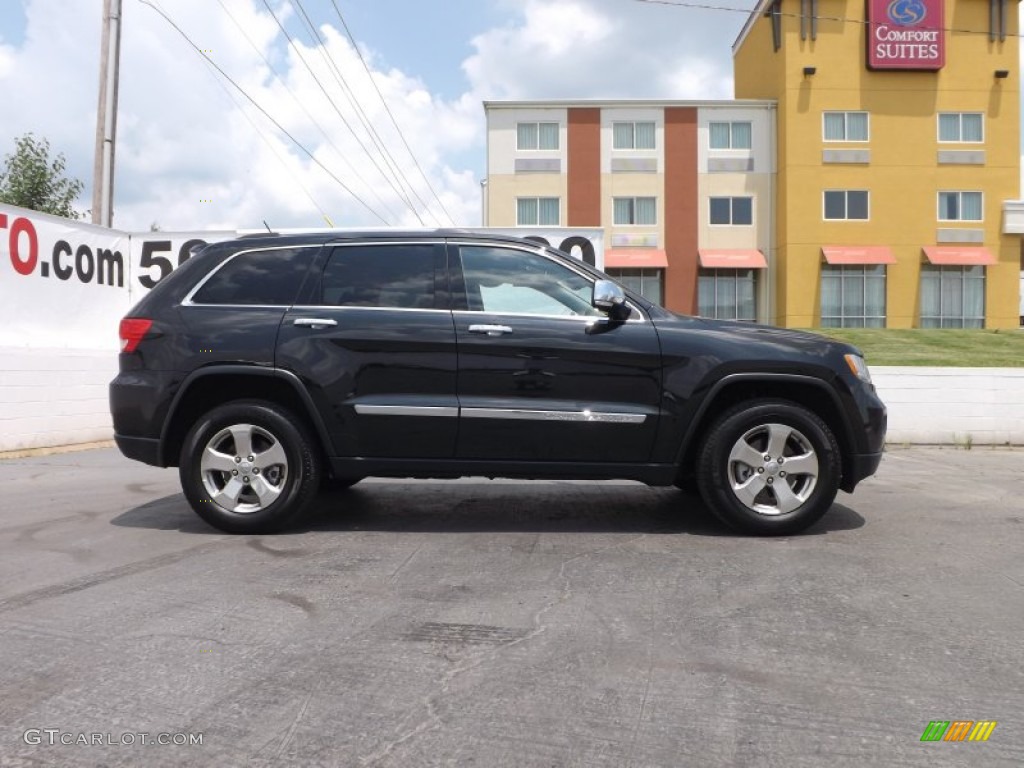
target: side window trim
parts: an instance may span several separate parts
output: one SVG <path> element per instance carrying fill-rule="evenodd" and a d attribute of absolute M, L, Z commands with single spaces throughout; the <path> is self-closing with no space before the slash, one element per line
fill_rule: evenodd
<path fill-rule="evenodd" d="M 328 242 L 324 244 L 322 262 L 316 271 L 316 277 L 309 291 L 303 291 L 305 302 L 294 306 L 308 309 L 357 310 L 423 312 L 451 311 L 448 304 L 450 291 L 446 266 L 445 241 L 441 239 L 428 239 L 406 240 L 360 240 Z M 335 250 L 347 247 L 359 247 L 432 246 L 434 250 L 433 269 L 433 307 L 404 307 L 326 304 L 323 299 L 323 288 L 326 271 Z"/>
<path fill-rule="evenodd" d="M 199 281 L 188 293 L 181 302 L 180 306 L 195 307 L 272 307 L 272 308 L 293 306 L 294 302 L 290 304 L 230 304 L 195 302 L 194 297 L 210 280 L 228 264 L 239 257 L 247 254 L 277 250 L 293 250 L 313 248 L 323 248 L 323 243 L 308 244 L 276 245 L 257 248 L 251 248 L 240 250 L 226 258 Z M 307 267 L 307 271 L 296 293 L 296 300 L 301 297 L 307 284 L 311 268 L 315 265 L 316 257 L 315 255 Z"/>
<path fill-rule="evenodd" d="M 470 309 L 460 250 L 463 246 L 476 247 L 496 247 L 540 256 L 573 272 L 593 285 L 599 278 L 588 272 L 553 256 L 542 247 L 532 248 L 515 243 L 499 243 L 458 238 L 447 240 L 451 292 L 451 308 L 453 312 L 474 313 L 487 313 L 482 309 Z M 592 321 L 601 319 L 601 315 L 542 315 L 526 313 L 492 312 L 487 314 L 498 314 L 507 316 Z M 646 322 L 646 316 L 641 307 L 632 301 L 627 301 L 632 310 L 628 323 Z"/>

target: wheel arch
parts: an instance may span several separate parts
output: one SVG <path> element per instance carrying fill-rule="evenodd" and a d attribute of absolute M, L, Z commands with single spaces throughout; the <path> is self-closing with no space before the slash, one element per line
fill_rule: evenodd
<path fill-rule="evenodd" d="M 842 471 L 841 489 L 852 491 L 853 463 L 856 451 L 850 422 L 837 393 L 826 381 L 812 376 L 797 374 L 753 374 L 732 374 L 724 377 L 714 384 L 698 408 L 684 437 L 677 459 L 680 477 L 687 477 L 694 469 L 699 448 L 709 430 L 721 414 L 736 405 L 746 401 L 771 398 L 787 401 L 809 409 L 824 421 L 835 436 L 840 449 L 840 464 Z"/>
<path fill-rule="evenodd" d="M 180 452 L 186 435 L 197 419 L 213 408 L 235 400 L 266 400 L 285 407 L 303 421 L 314 432 L 323 457 L 329 457 L 333 452 L 328 432 L 313 402 L 298 376 L 286 370 L 243 365 L 232 365 L 198 369 L 187 377 L 176 394 L 169 408 L 160 439 L 160 466 L 177 466 Z"/>

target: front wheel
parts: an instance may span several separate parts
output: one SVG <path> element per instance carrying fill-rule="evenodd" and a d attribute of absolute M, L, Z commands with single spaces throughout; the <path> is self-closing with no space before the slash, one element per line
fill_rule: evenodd
<path fill-rule="evenodd" d="M 841 479 L 840 451 L 834 436 L 826 423 L 810 410 L 789 401 L 761 400 L 737 406 L 723 414 L 706 435 L 700 449 L 698 480 L 702 496 L 715 515 L 728 525 L 742 532 L 760 535 L 785 535 L 801 531 L 818 521 L 832 505 Z"/>
<path fill-rule="evenodd" d="M 186 437 L 180 455 L 179 472 L 184 495 L 198 515 L 212 526 L 230 533 L 269 533 L 279 530 L 294 521 L 316 494 L 320 480 L 320 464 L 316 447 L 302 423 L 287 411 L 274 404 L 260 401 L 241 401 L 216 407 L 196 421 Z"/>

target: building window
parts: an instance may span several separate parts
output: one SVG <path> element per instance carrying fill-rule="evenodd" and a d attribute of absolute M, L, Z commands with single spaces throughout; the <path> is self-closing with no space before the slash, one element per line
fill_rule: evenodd
<path fill-rule="evenodd" d="M 710 209 L 709 221 L 711 225 L 722 225 L 745 226 L 752 225 L 752 197 L 709 197 Z"/>
<path fill-rule="evenodd" d="M 751 149 L 752 131 L 751 122 L 709 122 L 709 148 L 714 149 Z"/>
<path fill-rule="evenodd" d="M 938 221 L 982 221 L 982 192 L 953 191 L 938 192 Z"/>
<path fill-rule="evenodd" d="M 755 270 L 727 269 L 700 269 L 698 277 L 698 311 L 701 316 L 719 319 L 730 319 L 752 321 L 756 319 L 755 300 Z"/>
<path fill-rule="evenodd" d="M 983 266 L 945 266 L 923 265 L 921 273 L 921 309 L 920 328 L 984 328 L 985 304 L 985 271 Z"/>
<path fill-rule="evenodd" d="M 608 268 L 607 274 L 619 282 L 629 290 L 642 296 L 648 300 L 658 305 L 663 305 L 663 294 L 664 270 L 655 268 Z"/>
<path fill-rule="evenodd" d="M 613 127 L 613 149 L 655 149 L 655 122 L 614 122 Z"/>
<path fill-rule="evenodd" d="M 825 141 L 850 142 L 865 142 L 869 140 L 869 121 L 867 112 L 823 112 L 823 137 Z"/>
<path fill-rule="evenodd" d="M 539 197 L 535 198 L 517 198 L 517 226 L 560 226 L 560 199 L 556 197 Z"/>
<path fill-rule="evenodd" d="M 980 143 L 984 142 L 983 131 L 983 113 L 968 113 L 939 113 L 938 118 L 938 141 L 943 142 L 966 143 Z"/>
<path fill-rule="evenodd" d="M 528 122 L 517 124 L 517 150 L 559 150 L 559 122 Z"/>
<path fill-rule="evenodd" d="M 656 225 L 656 197 L 633 197 L 623 198 L 615 197 L 613 201 L 613 225 Z"/>
<path fill-rule="evenodd" d="M 886 269 L 884 265 L 859 265 L 855 266 L 823 265 L 821 279 L 821 327 L 885 328 L 886 310 Z"/>
<path fill-rule="evenodd" d="M 864 190 L 825 190 L 824 195 L 824 219 L 829 220 L 867 220 L 869 208 L 868 192 Z"/>

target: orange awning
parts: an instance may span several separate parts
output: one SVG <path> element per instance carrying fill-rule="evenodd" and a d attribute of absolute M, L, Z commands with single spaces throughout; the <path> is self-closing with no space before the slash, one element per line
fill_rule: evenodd
<path fill-rule="evenodd" d="M 998 262 L 993 255 L 984 247 L 942 247 L 932 246 L 923 248 L 928 261 L 933 265 L 952 266 L 983 266 L 994 265 Z"/>
<path fill-rule="evenodd" d="M 605 251 L 604 268 L 668 268 L 666 250 L 650 248 L 635 248 L 633 249 L 610 249 Z"/>
<path fill-rule="evenodd" d="M 890 248 L 886 246 L 823 246 L 822 249 L 826 262 L 831 265 L 874 265 L 895 264 L 896 260 L 893 256 Z"/>
<path fill-rule="evenodd" d="M 736 269 L 767 268 L 766 258 L 760 250 L 754 249 L 699 249 L 698 253 L 701 266 L 707 268 L 729 268 Z"/>

